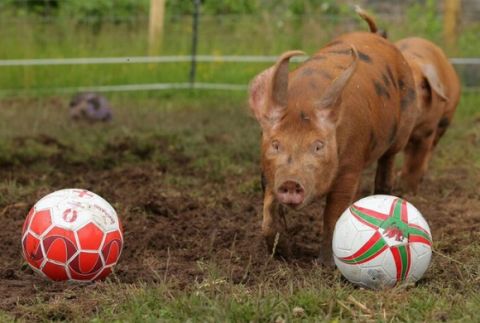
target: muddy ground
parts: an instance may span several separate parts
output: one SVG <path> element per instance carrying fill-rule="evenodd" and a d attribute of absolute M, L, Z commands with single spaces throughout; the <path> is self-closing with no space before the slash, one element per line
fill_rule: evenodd
<path fill-rule="evenodd" d="M 262 195 L 260 188 L 241 193 L 233 189 L 246 181 L 253 181 L 259 188 L 258 169 L 253 169 L 242 177 L 233 177 L 220 184 L 210 184 L 198 171 L 188 168 L 188 158 L 170 151 L 172 167 L 184 168 L 185 175 L 198 178 L 191 190 L 176 188 L 168 179 L 169 167 L 161 166 L 147 159 L 135 163 L 91 168 L 81 163 L 66 163 L 61 157 L 67 148 L 48 138 L 33 138 L 43 145 L 57 145 L 58 153 L 47 161 L 51 168 L 46 175 L 31 166 L 37 161 L 2 165 L 0 176 L 4 181 L 14 181 L 21 186 L 36 185 L 25 199 L 0 206 L 2 225 L 0 232 L 0 309 L 17 316 L 22 315 L 22 306 L 32 304 L 40 298 L 46 302 L 59 298 L 75 300 L 79 293 L 101 288 L 102 284 L 81 285 L 49 282 L 35 274 L 25 263 L 22 257 L 20 241 L 22 225 L 28 210 L 35 202 L 54 188 L 81 187 L 95 191 L 114 205 L 123 223 L 125 242 L 122 256 L 110 281 L 115 284 L 127 284 L 141 281 L 148 283 L 167 281 L 180 290 L 202 282 L 208 272 L 204 269 L 213 263 L 221 269 L 232 282 L 254 285 L 267 275 L 282 266 L 307 270 L 317 265 L 315 258 L 299 249 L 294 259 L 269 259 L 260 234 Z M 425 216 L 430 223 L 436 248 L 442 255 L 435 254 L 433 264 L 444 261 L 444 257 L 456 257 L 456 261 L 462 261 L 456 253 L 473 240 L 479 239 L 480 221 L 479 177 L 468 169 L 457 166 L 444 173 L 427 177 L 422 186 L 421 193 L 416 196 L 406 196 Z M 289 224 L 302 226 L 292 237 L 292 241 L 319 252 L 322 204 L 318 204 L 288 217 Z M 136 148 L 126 142 L 119 142 L 106 153 L 111 158 Z M 461 273 L 454 267 L 446 266 L 435 274 L 445 275 L 445 279 L 454 281 Z M 364 194 L 368 193 L 368 187 L 372 182 L 372 170 L 365 175 Z M 327 272 L 320 279 L 336 279 L 334 275 Z M 42 185 L 42 178 L 48 176 L 48 185 Z M 422 282 L 429 282 L 430 271 Z M 95 302 L 87 299 L 82 302 Z"/>

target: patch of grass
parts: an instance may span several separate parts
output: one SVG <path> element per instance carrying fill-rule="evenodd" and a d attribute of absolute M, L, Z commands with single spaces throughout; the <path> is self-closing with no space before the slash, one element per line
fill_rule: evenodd
<path fill-rule="evenodd" d="M 15 322 L 15 321 L 14 317 L 13 317 L 1 310 L 0 311 L 0 321 L 7 323 L 10 322 Z"/>
<path fill-rule="evenodd" d="M 373 291 L 355 288 L 339 279 L 338 272 L 333 277 L 319 268 L 306 272 L 280 266 L 278 270 L 270 273 L 261 284 L 251 287 L 240 284 L 232 284 L 229 280 L 228 274 L 218 269 L 210 268 L 210 276 L 201 283 L 194 284 L 185 291 L 179 291 L 167 283 L 149 285 L 141 284 L 127 285 L 105 284 L 97 287 L 93 298 L 98 302 L 99 308 L 91 318 L 95 323 L 114 320 L 125 321 L 165 321 L 182 322 L 186 321 L 205 322 L 231 321 L 236 322 L 259 321 L 284 321 L 288 322 L 353 320 L 400 321 L 436 321 L 475 320 L 480 299 L 477 294 L 475 286 L 468 286 L 468 280 L 459 283 L 465 288 L 460 292 L 441 276 L 435 277 L 441 268 L 431 268 L 425 282 L 416 287 L 399 287 L 385 291 Z M 83 316 L 70 315 L 67 319 L 78 319 Z M 475 258 L 469 262 L 474 263 Z"/>
<path fill-rule="evenodd" d="M 473 92 L 467 92 L 462 95 L 460 101 L 459 106 L 456 113 L 455 118 L 456 119 L 464 120 L 465 119 L 472 121 L 480 119 L 480 112 L 479 108 L 480 102 L 480 94 Z"/>
<path fill-rule="evenodd" d="M 461 98 L 459 106 L 454 117 L 453 121 L 446 134 L 442 139 L 439 146 L 434 155 L 433 162 L 434 167 L 443 168 L 450 165 L 470 163 L 479 169 L 480 163 L 480 112 L 477 107 L 480 105 L 480 95 L 473 93 L 466 93 Z"/>
<path fill-rule="evenodd" d="M 13 179 L 14 180 L 4 180 L 0 182 L 0 206 L 2 206 L 16 203 L 19 201 L 23 200 L 24 197 L 33 192 L 39 184 L 32 181 L 28 183 L 20 183 Z"/>

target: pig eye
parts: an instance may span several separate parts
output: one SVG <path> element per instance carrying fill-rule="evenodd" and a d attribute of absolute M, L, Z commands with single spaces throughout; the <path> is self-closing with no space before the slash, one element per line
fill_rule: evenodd
<path fill-rule="evenodd" d="M 319 153 L 323 150 L 324 146 L 325 145 L 323 141 L 318 140 L 314 142 L 313 149 L 315 153 Z"/>
<path fill-rule="evenodd" d="M 277 152 L 280 150 L 280 144 L 278 140 L 273 140 L 271 144 L 274 151 Z"/>

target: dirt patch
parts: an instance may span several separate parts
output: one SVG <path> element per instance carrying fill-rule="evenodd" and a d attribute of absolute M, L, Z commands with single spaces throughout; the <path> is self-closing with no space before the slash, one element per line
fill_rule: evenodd
<path fill-rule="evenodd" d="M 221 268 L 234 283 L 255 284 L 267 273 L 282 265 L 305 270 L 316 266 L 314 257 L 307 253 L 297 253 L 296 257 L 286 262 L 280 259 L 270 260 L 260 235 L 262 193 L 235 193 L 225 188 L 234 187 L 245 181 L 251 181 L 254 175 L 246 174 L 244 178 L 234 178 L 222 185 L 211 185 L 200 180 L 191 190 L 181 190 L 167 182 L 168 170 L 148 161 L 129 165 L 119 166 L 112 169 L 90 169 L 82 165 L 57 165 L 54 173 L 50 174 L 48 189 L 42 185 L 22 201 L 0 205 L 0 216 L 3 228 L 0 232 L 0 309 L 19 315 L 21 307 L 40 297 L 46 301 L 61 297 L 75 297 L 75 293 L 98 285 L 74 285 L 66 283 L 51 283 L 37 276 L 23 261 L 20 242 L 21 228 L 29 208 L 42 196 L 55 189 L 75 186 L 93 190 L 104 197 L 114 205 L 123 222 L 125 231 L 125 245 L 121 259 L 111 280 L 118 283 L 174 281 L 178 288 L 185 288 L 204 279 L 208 272 L 205 268 L 210 263 L 220 264 Z M 470 170 L 460 168 L 434 179 L 425 179 L 420 196 L 405 196 L 423 212 L 431 226 L 434 240 L 438 242 L 438 250 L 447 255 L 453 255 L 473 239 L 477 239 L 480 226 L 480 200 L 478 192 L 465 190 L 465 185 L 472 182 Z M 312 206 L 296 214 L 290 214 L 288 220 L 292 227 L 292 241 L 319 252 L 322 204 Z M 25 181 L 40 180 L 42 175 L 21 166 L 12 166 L 5 170 L 0 170 L 0 177 L 9 180 Z M 134 145 L 129 142 L 119 142 L 117 146 L 112 145 L 107 148 L 109 153 L 130 150 Z M 444 269 L 443 274 L 450 280 L 460 274 L 454 269 Z M 61 144 L 39 137 L 40 142 L 62 149 Z M 185 163 L 184 159 L 170 158 L 179 168 Z M 371 176 L 367 176 L 365 187 L 371 184 Z M 475 184 L 480 183 L 475 173 Z M 149 154 L 149 148 L 140 153 Z"/>

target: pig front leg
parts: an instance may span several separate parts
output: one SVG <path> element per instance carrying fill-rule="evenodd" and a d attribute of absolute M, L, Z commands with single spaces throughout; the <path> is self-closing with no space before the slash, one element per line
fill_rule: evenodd
<path fill-rule="evenodd" d="M 266 190 L 264 198 L 262 230 L 262 234 L 266 242 L 267 248 L 270 254 L 274 253 L 278 255 L 281 255 L 287 258 L 291 256 L 291 247 L 288 242 L 286 222 L 283 208 L 279 204 L 276 200 L 274 194 Z"/>
<path fill-rule="evenodd" d="M 323 232 L 323 238 L 321 248 L 322 248 L 319 259 L 322 264 L 329 267 L 333 267 L 334 263 L 332 253 L 332 244 L 333 232 L 337 221 L 340 216 L 350 205 L 352 203 L 357 191 L 359 184 L 361 175 L 361 171 L 357 171 L 352 173 L 341 175 L 336 179 L 330 192 L 327 196 L 326 206 L 324 211 Z"/>

